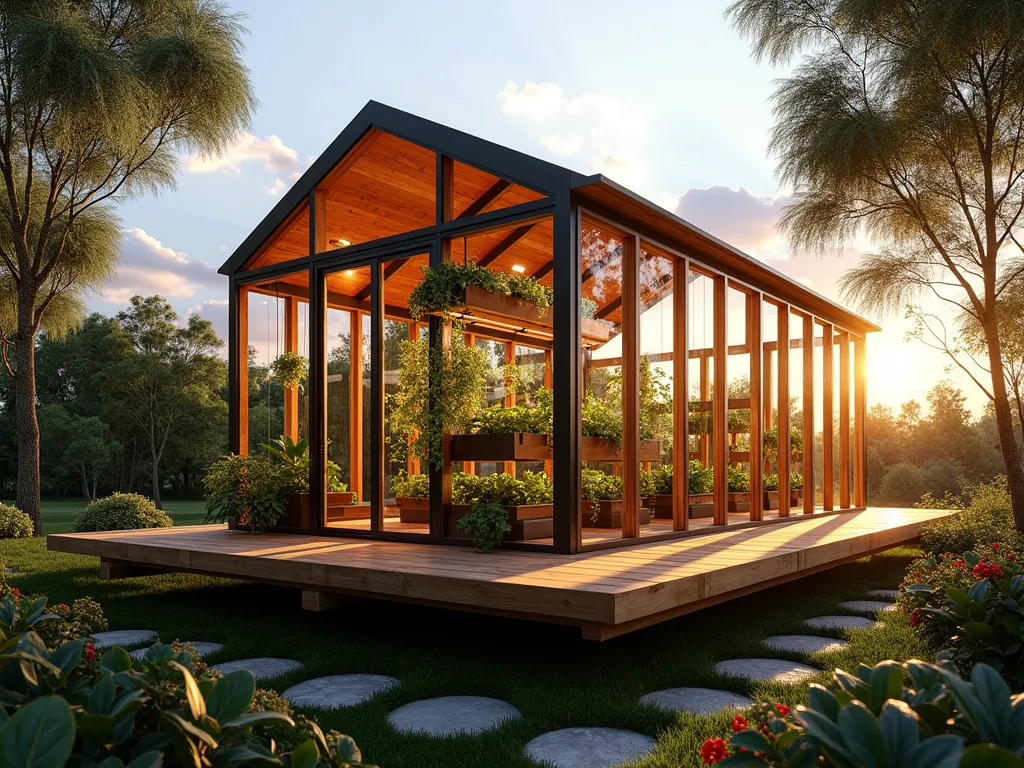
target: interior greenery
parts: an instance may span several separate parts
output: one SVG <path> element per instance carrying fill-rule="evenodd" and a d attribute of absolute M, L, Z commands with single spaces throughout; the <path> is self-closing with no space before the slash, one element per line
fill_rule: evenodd
<path fill-rule="evenodd" d="M 456 522 L 458 531 L 470 535 L 473 539 L 475 548 L 481 552 L 491 552 L 499 545 L 503 537 L 512 530 L 511 526 L 508 520 L 508 513 L 500 503 L 496 502 L 474 504 L 472 509 Z"/>
<path fill-rule="evenodd" d="M 616 476 L 599 470 L 583 468 L 581 478 L 581 495 L 583 500 L 593 502 L 609 500 L 621 500 L 623 496 L 623 481 L 621 476 Z"/>
<path fill-rule="evenodd" d="M 297 442 L 287 435 L 282 435 L 270 443 L 266 443 L 261 446 L 279 464 L 283 482 L 282 486 L 285 493 L 309 493 L 310 463 L 307 438 L 300 438 Z M 336 463 L 328 459 L 325 467 L 327 491 L 331 493 L 348 492 L 348 485 L 340 480 L 340 468 Z M 354 493 L 353 500 L 358 501 Z"/>
<path fill-rule="evenodd" d="M 641 483 L 646 478 L 651 493 L 661 495 L 673 495 L 673 476 L 674 472 L 672 463 L 665 463 L 649 471 L 641 470 Z M 689 460 L 689 471 L 688 494 L 693 495 L 700 495 L 713 493 L 713 469 L 704 467 L 699 461 Z"/>
<path fill-rule="evenodd" d="M 444 262 L 435 266 L 422 268 L 422 280 L 411 293 L 408 300 L 408 307 L 413 319 L 417 320 L 426 314 L 437 313 L 447 318 L 454 310 L 465 306 L 465 292 L 468 286 L 475 286 L 494 293 L 513 297 L 535 304 L 540 315 L 553 303 L 553 291 L 529 276 L 510 275 L 470 263 L 460 264 L 452 262 Z"/>
<path fill-rule="evenodd" d="M 300 388 L 308 376 L 308 359 L 294 352 L 284 352 L 275 358 L 270 365 L 271 373 L 282 387 L 290 389 Z"/>
<path fill-rule="evenodd" d="M 509 473 L 497 473 L 486 476 L 458 473 L 453 474 L 452 487 L 452 503 L 463 504 L 484 504 L 495 503 L 505 506 L 548 504 L 553 503 L 553 484 L 551 478 L 544 472 L 524 471 L 521 479 Z"/>
<path fill-rule="evenodd" d="M 553 391 L 542 387 L 536 390 L 527 402 L 511 406 L 506 406 L 500 403 L 488 407 L 479 413 L 469 424 L 469 431 L 476 434 L 500 434 L 514 432 L 551 435 L 553 431 Z"/>
<path fill-rule="evenodd" d="M 419 502 L 429 497 L 429 474 L 417 474 L 411 475 L 402 470 L 391 478 L 391 493 L 397 499 L 413 499 Z"/>
<path fill-rule="evenodd" d="M 203 481 L 206 494 L 207 522 L 220 522 L 235 521 L 254 533 L 273 525 L 285 513 L 285 498 L 286 478 L 277 466 L 268 458 L 243 456 L 228 454 L 212 464 Z"/>
<path fill-rule="evenodd" d="M 738 467 L 730 465 L 727 470 L 728 493 L 746 493 L 750 491 L 750 478 L 749 473 L 744 471 Z"/>

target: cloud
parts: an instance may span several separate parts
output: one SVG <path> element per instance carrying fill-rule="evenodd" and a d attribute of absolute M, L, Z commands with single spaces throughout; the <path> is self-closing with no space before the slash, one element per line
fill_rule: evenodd
<path fill-rule="evenodd" d="M 568 156 L 577 153 L 582 147 L 584 142 L 582 138 L 575 134 L 551 134 L 540 137 L 541 144 L 556 154 Z"/>
<path fill-rule="evenodd" d="M 219 153 L 212 156 L 190 155 L 185 158 L 185 170 L 190 173 L 208 173 L 219 172 L 231 174 L 241 174 L 243 164 L 257 162 L 263 164 L 264 169 L 276 175 L 274 183 L 264 188 L 265 192 L 272 196 L 277 196 L 290 186 L 286 178 L 292 182 L 301 175 L 299 155 L 295 149 L 288 147 L 276 134 L 261 139 L 252 134 L 240 134 Z"/>
<path fill-rule="evenodd" d="M 551 82 L 539 84 L 529 81 L 521 89 L 515 81 L 507 80 L 504 88 L 498 92 L 498 99 L 502 106 L 502 112 L 508 116 L 539 121 L 548 120 L 558 116 L 565 110 L 568 100 L 563 90 L 556 84 Z"/>
<path fill-rule="evenodd" d="M 157 293 L 169 298 L 194 296 L 198 289 L 213 287 L 222 288 L 225 280 L 212 266 L 166 246 L 143 230 L 136 228 L 127 231 L 122 242 L 119 262 L 114 279 L 105 286 L 101 293 L 103 300 L 114 304 L 127 304 L 134 294 L 144 295 Z"/>
<path fill-rule="evenodd" d="M 777 223 L 785 207 L 793 202 L 788 196 L 758 196 L 741 187 L 713 186 L 708 188 L 691 188 L 679 196 L 663 196 L 661 204 L 677 215 L 713 235 L 759 258 L 766 259 L 788 257 L 788 246 L 777 230 Z"/>

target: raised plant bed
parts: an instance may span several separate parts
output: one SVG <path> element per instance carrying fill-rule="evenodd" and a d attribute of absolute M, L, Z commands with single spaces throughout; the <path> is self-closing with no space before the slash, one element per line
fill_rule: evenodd
<path fill-rule="evenodd" d="M 580 447 L 582 460 L 593 462 L 617 462 L 622 461 L 622 450 L 616 442 L 605 438 L 595 437 L 581 437 Z M 639 450 L 639 462 L 660 462 L 663 449 L 663 440 L 641 440 Z"/>
<path fill-rule="evenodd" d="M 310 495 L 306 493 L 295 493 L 286 495 L 285 514 L 277 520 L 274 528 L 289 528 L 310 529 Z M 343 510 L 348 508 L 352 503 L 355 495 L 351 492 L 335 492 L 327 494 L 327 520 L 356 515 L 347 515 Z"/>
<path fill-rule="evenodd" d="M 741 493 L 727 493 L 727 511 L 730 513 L 738 513 L 749 512 L 750 508 L 750 492 L 743 492 Z"/>
<path fill-rule="evenodd" d="M 713 517 L 713 494 L 689 494 L 688 499 L 688 513 L 690 519 Z M 654 518 L 659 519 L 674 519 L 674 494 L 658 494 L 649 498 L 649 505 L 653 510 Z"/>
<path fill-rule="evenodd" d="M 488 291 L 478 286 L 467 286 L 465 294 L 465 307 L 468 315 L 496 319 L 523 328 L 548 331 L 552 328 L 552 307 L 547 307 L 539 312 L 536 304 L 514 297 Z M 581 334 L 586 341 L 606 342 L 611 338 L 613 324 L 606 321 L 590 318 L 580 318 Z"/>
<path fill-rule="evenodd" d="M 511 530 L 502 538 L 506 541 L 517 541 L 553 537 L 553 504 L 531 505 L 505 506 Z M 473 505 L 465 504 L 451 504 L 448 509 L 445 526 L 446 536 L 456 538 L 470 538 L 467 534 L 460 532 L 457 527 L 458 520 L 470 513 Z"/>
<path fill-rule="evenodd" d="M 762 505 L 764 510 L 779 510 L 780 495 L 780 491 L 763 491 L 763 501 Z"/>
<path fill-rule="evenodd" d="M 451 440 L 451 460 L 456 461 L 544 461 L 552 458 L 552 453 L 549 436 L 541 434 L 516 432 L 511 433 L 452 435 Z"/>
<path fill-rule="evenodd" d="M 411 498 L 397 498 L 395 504 L 399 509 L 399 518 L 402 523 L 430 524 L 430 513 L 429 498 L 423 498 L 419 499 Z"/>
<path fill-rule="evenodd" d="M 598 502 L 582 501 L 582 526 L 597 528 L 622 528 L 623 500 L 603 500 Z M 651 517 L 651 510 L 642 506 L 639 511 L 639 524 L 644 525 L 650 523 Z M 595 516 L 595 505 L 598 507 Z"/>

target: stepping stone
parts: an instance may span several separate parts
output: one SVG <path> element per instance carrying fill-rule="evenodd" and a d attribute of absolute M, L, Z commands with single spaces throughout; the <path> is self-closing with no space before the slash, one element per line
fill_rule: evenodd
<path fill-rule="evenodd" d="M 388 723 L 397 731 L 435 736 L 474 735 L 500 726 L 505 721 L 521 717 L 519 710 L 506 702 L 492 698 L 471 696 L 450 696 L 412 702 L 396 709 L 387 716 Z"/>
<path fill-rule="evenodd" d="M 5 570 L 4 568 L 6 574 L 15 574 L 19 572 L 19 571 L 16 567 L 10 566 L 5 566 Z"/>
<path fill-rule="evenodd" d="M 890 602 L 875 601 L 867 600 L 853 600 L 840 603 L 840 607 L 847 610 L 872 613 L 876 612 L 896 610 L 896 605 Z"/>
<path fill-rule="evenodd" d="M 535 738 L 526 745 L 524 751 L 527 757 L 539 763 L 557 768 L 613 768 L 625 762 L 642 758 L 654 749 L 656 741 L 648 736 L 628 730 L 598 727 L 574 727 L 546 733 Z"/>
<path fill-rule="evenodd" d="M 806 635 L 782 635 L 767 638 L 762 641 L 765 646 L 773 650 L 800 653 L 812 653 L 841 650 L 849 644 L 845 640 Z"/>
<path fill-rule="evenodd" d="M 664 709 L 699 714 L 716 713 L 726 709 L 745 709 L 754 703 L 751 698 L 728 691 L 695 687 L 681 687 L 647 693 L 640 700 L 640 704 L 650 704 Z"/>
<path fill-rule="evenodd" d="M 348 674 L 324 677 L 305 681 L 283 691 L 282 696 L 296 706 L 331 708 L 354 706 L 370 699 L 376 695 L 397 685 L 399 681 L 389 676 L 365 674 Z"/>
<path fill-rule="evenodd" d="M 300 662 L 286 659 L 262 657 L 256 658 L 230 661 L 215 665 L 211 668 L 226 674 L 241 669 L 245 669 L 251 672 L 257 680 L 273 678 L 295 670 L 302 666 Z"/>
<path fill-rule="evenodd" d="M 882 589 L 877 589 L 875 590 L 871 590 L 865 593 L 867 597 L 894 601 L 900 596 L 900 590 Z"/>
<path fill-rule="evenodd" d="M 190 644 L 194 647 L 198 655 L 201 659 L 217 651 L 223 649 L 224 645 L 214 642 L 192 641 Z M 131 651 L 129 654 L 133 659 L 140 660 L 144 658 L 149 647 Z"/>
<path fill-rule="evenodd" d="M 151 642 L 157 638 L 157 633 L 150 630 L 120 630 L 95 633 L 91 637 L 96 650 L 106 649 L 117 646 L 121 647 L 138 645 L 144 643 Z"/>
<path fill-rule="evenodd" d="M 879 625 L 876 621 L 862 617 L 839 615 L 829 615 L 810 618 L 804 621 L 804 625 L 816 629 L 869 629 Z"/>
<path fill-rule="evenodd" d="M 719 674 L 756 680 L 790 683 L 798 683 L 818 674 L 822 671 L 800 663 L 776 659 L 765 659 L 743 658 L 721 661 L 714 666 L 714 670 Z"/>

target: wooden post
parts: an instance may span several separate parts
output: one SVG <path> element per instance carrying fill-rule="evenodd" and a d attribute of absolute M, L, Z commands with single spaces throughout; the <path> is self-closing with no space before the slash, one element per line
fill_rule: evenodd
<path fill-rule="evenodd" d="M 407 466 L 406 470 L 408 475 L 416 475 L 421 473 L 420 460 L 414 457 L 411 451 L 411 447 L 415 437 L 411 434 L 408 439 L 410 450 L 407 456 Z M 419 339 L 419 324 L 416 322 L 410 322 L 408 326 L 408 336 L 409 340 L 414 342 Z"/>
<path fill-rule="evenodd" d="M 762 362 L 763 369 L 762 374 L 763 415 L 762 422 L 764 429 L 771 429 L 774 425 L 774 379 L 775 375 L 774 368 L 774 356 L 778 352 L 768 349 L 764 349 L 764 344 L 762 344 L 763 355 Z"/>
<path fill-rule="evenodd" d="M 326 252 L 328 248 L 328 242 L 326 222 L 326 191 L 318 189 L 312 195 L 313 212 L 310 239 L 311 255 Z"/>
<path fill-rule="evenodd" d="M 803 514 L 813 514 L 815 503 L 815 491 L 813 462 L 814 454 L 814 320 L 812 315 L 804 315 L 803 320 L 803 460 Z"/>
<path fill-rule="evenodd" d="M 701 355 L 699 359 L 699 396 L 702 403 L 710 402 L 711 398 L 711 357 L 707 355 Z M 711 466 L 710 449 L 710 430 L 701 433 L 699 437 L 699 445 L 700 461 L 705 468 Z M 706 418 L 702 418 L 705 424 L 707 424 Z"/>
<path fill-rule="evenodd" d="M 726 279 L 722 276 L 715 276 L 713 280 L 713 341 L 714 375 L 712 414 L 712 443 L 714 476 L 713 525 L 724 525 L 728 523 L 727 501 L 728 485 L 727 475 L 728 463 L 728 419 L 727 286 Z"/>
<path fill-rule="evenodd" d="M 359 494 L 359 500 L 363 499 L 362 479 L 363 475 L 363 401 L 362 394 L 363 384 L 362 337 L 362 316 L 358 310 L 351 310 L 350 315 L 350 384 L 349 407 L 349 459 L 350 467 L 349 490 Z"/>
<path fill-rule="evenodd" d="M 687 313 L 688 262 L 683 259 L 675 259 L 673 266 L 673 484 L 673 530 L 688 530 L 688 509 L 689 466 L 688 443 L 688 350 Z"/>
<path fill-rule="evenodd" d="M 835 397 L 834 390 L 834 330 L 832 324 L 823 324 L 822 350 L 823 354 L 823 434 L 822 441 L 823 473 L 822 477 L 823 489 L 823 510 L 834 511 L 834 434 L 833 430 Z"/>
<path fill-rule="evenodd" d="M 778 378 L 777 389 L 777 469 L 779 480 L 779 516 L 784 517 L 789 515 L 791 506 L 790 499 L 790 459 L 791 455 L 790 414 L 790 344 L 789 340 L 790 310 L 788 304 L 777 304 L 777 337 L 778 359 L 777 374 Z"/>
<path fill-rule="evenodd" d="M 839 503 L 841 508 L 848 509 L 851 501 L 850 486 L 850 338 L 848 332 L 842 330 L 840 334 L 839 351 Z"/>
<path fill-rule="evenodd" d="M 639 483 L 639 361 L 640 335 L 639 236 L 625 237 L 622 255 L 622 341 L 623 443 L 622 454 L 623 500 L 623 538 L 639 537 L 639 511 L 641 505 Z"/>
<path fill-rule="evenodd" d="M 761 521 L 764 495 L 762 489 L 763 456 L 762 429 L 762 350 L 762 298 L 760 293 L 752 292 L 747 295 L 746 310 L 746 341 L 749 349 L 750 417 L 749 450 L 750 493 L 749 514 L 751 521 Z"/>
<path fill-rule="evenodd" d="M 516 396 L 512 393 L 511 388 L 512 380 L 506 376 L 504 380 L 506 391 L 504 402 L 506 408 L 514 407 L 516 404 Z M 514 364 L 515 360 L 515 350 L 512 342 L 505 342 L 505 366 Z M 516 470 L 514 461 L 505 461 L 503 465 L 503 471 L 507 474 L 515 475 Z"/>
<path fill-rule="evenodd" d="M 237 286 L 235 294 L 235 305 L 234 310 L 236 337 L 233 341 L 235 348 L 235 362 L 237 367 L 235 374 L 237 384 L 232 405 L 236 412 L 236 426 L 234 438 L 238 443 L 233 447 L 237 455 L 248 456 L 249 442 L 249 418 L 248 339 L 249 289 L 245 286 Z"/>
<path fill-rule="evenodd" d="M 284 327 L 284 352 L 298 353 L 298 317 L 299 301 L 297 297 L 291 296 L 285 296 L 280 298 L 284 303 L 283 321 Z M 294 441 L 299 440 L 298 415 L 298 387 L 285 387 L 283 391 L 284 401 L 284 433 Z"/>
<path fill-rule="evenodd" d="M 867 358 L 866 337 L 862 336 L 854 341 L 854 375 L 855 379 L 854 390 L 854 506 L 865 508 L 867 495 L 867 476 L 866 457 L 867 453 L 866 432 L 867 401 L 866 394 L 866 372 Z"/>

